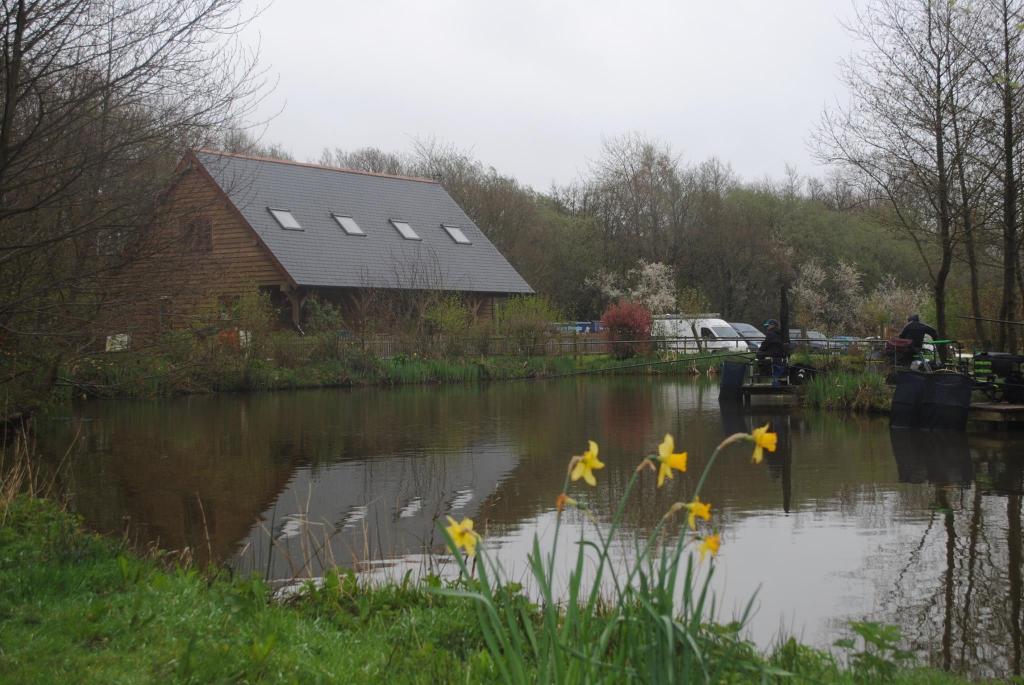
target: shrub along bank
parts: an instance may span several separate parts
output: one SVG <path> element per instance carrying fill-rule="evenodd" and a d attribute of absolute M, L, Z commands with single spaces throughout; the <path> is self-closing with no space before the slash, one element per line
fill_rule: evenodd
<path fill-rule="evenodd" d="M 277 683 L 490 683 L 500 681 L 469 600 L 433 594 L 427 584 L 405 583 L 369 588 L 349 576 L 330 576 L 321 589 L 310 589 L 286 606 L 271 600 L 268 587 L 261 581 L 234 577 L 226 572 L 206 572 L 170 563 L 167 555 L 137 556 L 120 542 L 85 532 L 74 518 L 47 501 L 20 496 L 0 505 L 0 683 L 203 683 L 224 682 Z M 769 683 L 873 682 L 879 662 L 867 670 L 841 669 L 831 656 L 790 640 L 765 659 L 749 644 L 736 664 L 717 669 L 730 683 L 753 682 L 750 666 L 757 663 L 774 673 Z M 931 670 L 897 669 L 890 682 L 942 684 L 966 682 Z"/>
<path fill-rule="evenodd" d="M 261 391 L 318 387 L 479 382 L 483 381 L 557 377 L 592 372 L 660 375 L 664 374 L 703 373 L 718 363 L 716 358 L 649 354 L 622 360 L 606 355 L 554 356 L 472 356 L 434 357 L 404 355 L 382 358 L 361 350 L 357 346 L 341 347 L 326 344 L 321 348 L 305 341 L 301 353 L 294 353 L 295 345 L 257 352 L 243 352 L 214 345 L 181 353 L 164 349 L 154 351 L 113 353 L 84 359 L 65 371 L 61 382 L 80 396 L 104 398 L 129 397 L 156 397 L 195 393 Z"/>
<path fill-rule="evenodd" d="M 177 349 L 165 346 L 143 352 L 112 353 L 84 359 L 64 371 L 60 380 L 78 396 L 101 398 L 162 397 L 197 393 L 266 391 L 323 387 L 457 383 L 554 378 L 595 373 L 631 375 L 703 375 L 717 368 L 723 357 L 713 354 L 679 355 L 667 352 L 641 354 L 628 359 L 602 354 L 547 356 L 426 356 L 401 354 L 383 359 L 354 345 L 344 346 L 318 339 L 299 339 L 289 335 L 260 350 L 243 351 L 214 344 Z M 794 355 L 793 362 L 816 367 L 820 372 L 803 387 L 801 395 L 804 407 L 863 412 L 889 412 L 892 392 L 881 373 L 865 369 L 861 357 Z"/>

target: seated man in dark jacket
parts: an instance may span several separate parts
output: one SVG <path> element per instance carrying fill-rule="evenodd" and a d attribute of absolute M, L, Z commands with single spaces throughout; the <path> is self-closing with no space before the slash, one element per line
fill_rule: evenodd
<path fill-rule="evenodd" d="M 907 339 L 912 341 L 912 346 L 916 351 L 920 351 L 924 343 L 924 336 L 929 335 L 933 340 L 938 339 L 938 333 L 934 328 L 920 321 L 920 317 L 916 314 L 912 314 L 908 319 L 907 323 L 899 335 L 900 338 Z"/>
<path fill-rule="evenodd" d="M 900 361 L 912 367 L 916 366 L 914 359 L 922 350 L 924 342 L 924 336 L 929 335 L 933 340 L 938 339 L 938 333 L 934 328 L 920 321 L 919 315 L 913 314 L 908 317 L 908 321 L 899 335 L 900 338 L 910 340 L 911 342 L 910 348 L 905 351 Z M 926 372 L 932 369 L 926 360 L 919 363 Z"/>
<path fill-rule="evenodd" d="M 771 359 L 772 386 L 778 386 L 782 377 L 786 375 L 786 366 L 785 359 L 788 353 L 787 347 L 780 331 L 778 322 L 772 318 L 764 322 L 765 332 L 765 338 L 760 345 L 757 352 L 758 360 Z"/>

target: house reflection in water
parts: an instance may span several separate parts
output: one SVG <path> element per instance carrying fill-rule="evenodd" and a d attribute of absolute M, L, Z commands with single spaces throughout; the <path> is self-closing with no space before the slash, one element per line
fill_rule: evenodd
<path fill-rule="evenodd" d="M 335 565 L 364 567 L 438 548 L 444 543 L 438 528 L 447 515 L 473 518 L 517 465 L 518 459 L 508 445 L 481 444 L 445 454 L 416 451 L 298 468 L 282 493 L 260 517 L 240 544 L 240 550 L 230 562 L 235 569 L 277 579 L 322 575 L 323 569 Z"/>

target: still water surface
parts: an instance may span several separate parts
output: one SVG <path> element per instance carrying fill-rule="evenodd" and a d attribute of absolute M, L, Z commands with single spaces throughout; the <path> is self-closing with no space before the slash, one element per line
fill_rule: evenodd
<path fill-rule="evenodd" d="M 173 548 L 190 547 L 196 556 L 275 579 L 317 574 L 333 563 L 377 572 L 427 567 L 440 547 L 437 523 L 447 515 L 471 517 L 513 573 L 525 572 L 524 556 L 534 533 L 549 537 L 567 460 L 594 438 L 606 463 L 597 488 L 573 486 L 597 510 L 609 513 L 642 454 L 651 454 L 666 431 L 690 454 L 690 470 L 658 491 L 652 473 L 640 486 L 628 511 L 627 534 L 643 535 L 675 500 L 691 492 L 707 457 L 723 436 L 770 422 L 779 436 L 779 451 L 754 468 L 746 445 L 720 459 L 704 488 L 724 540 L 714 580 L 727 614 L 758 592 L 749 635 L 764 647 L 785 633 L 823 647 L 848 634 L 848 622 L 867 619 L 899 624 L 910 645 L 934 666 L 998 678 L 1021 671 L 1023 439 L 996 435 L 890 431 L 886 420 L 789 411 L 776 407 L 720 407 L 716 387 L 700 382 L 622 378 L 527 382 L 461 387 L 336 390 L 189 398 L 166 401 L 82 403 L 67 418 L 50 420 L 41 433 L 41 447 L 56 459 L 74 441 L 68 474 L 74 507 L 101 531 L 123 532 Z"/>

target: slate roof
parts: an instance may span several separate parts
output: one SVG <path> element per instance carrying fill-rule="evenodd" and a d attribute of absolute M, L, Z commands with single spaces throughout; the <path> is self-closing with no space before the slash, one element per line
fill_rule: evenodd
<path fill-rule="evenodd" d="M 299 286 L 428 289 L 498 293 L 533 293 L 532 289 L 449 195 L 440 184 L 432 180 L 374 174 L 201 150 L 194 155 L 291 277 Z M 267 208 L 289 210 L 302 227 L 302 231 L 282 229 Z M 365 232 L 365 236 L 348 235 L 331 215 L 351 216 Z M 422 240 L 406 240 L 390 222 L 391 218 L 409 223 Z M 472 244 L 456 244 L 441 224 L 459 227 Z"/>

